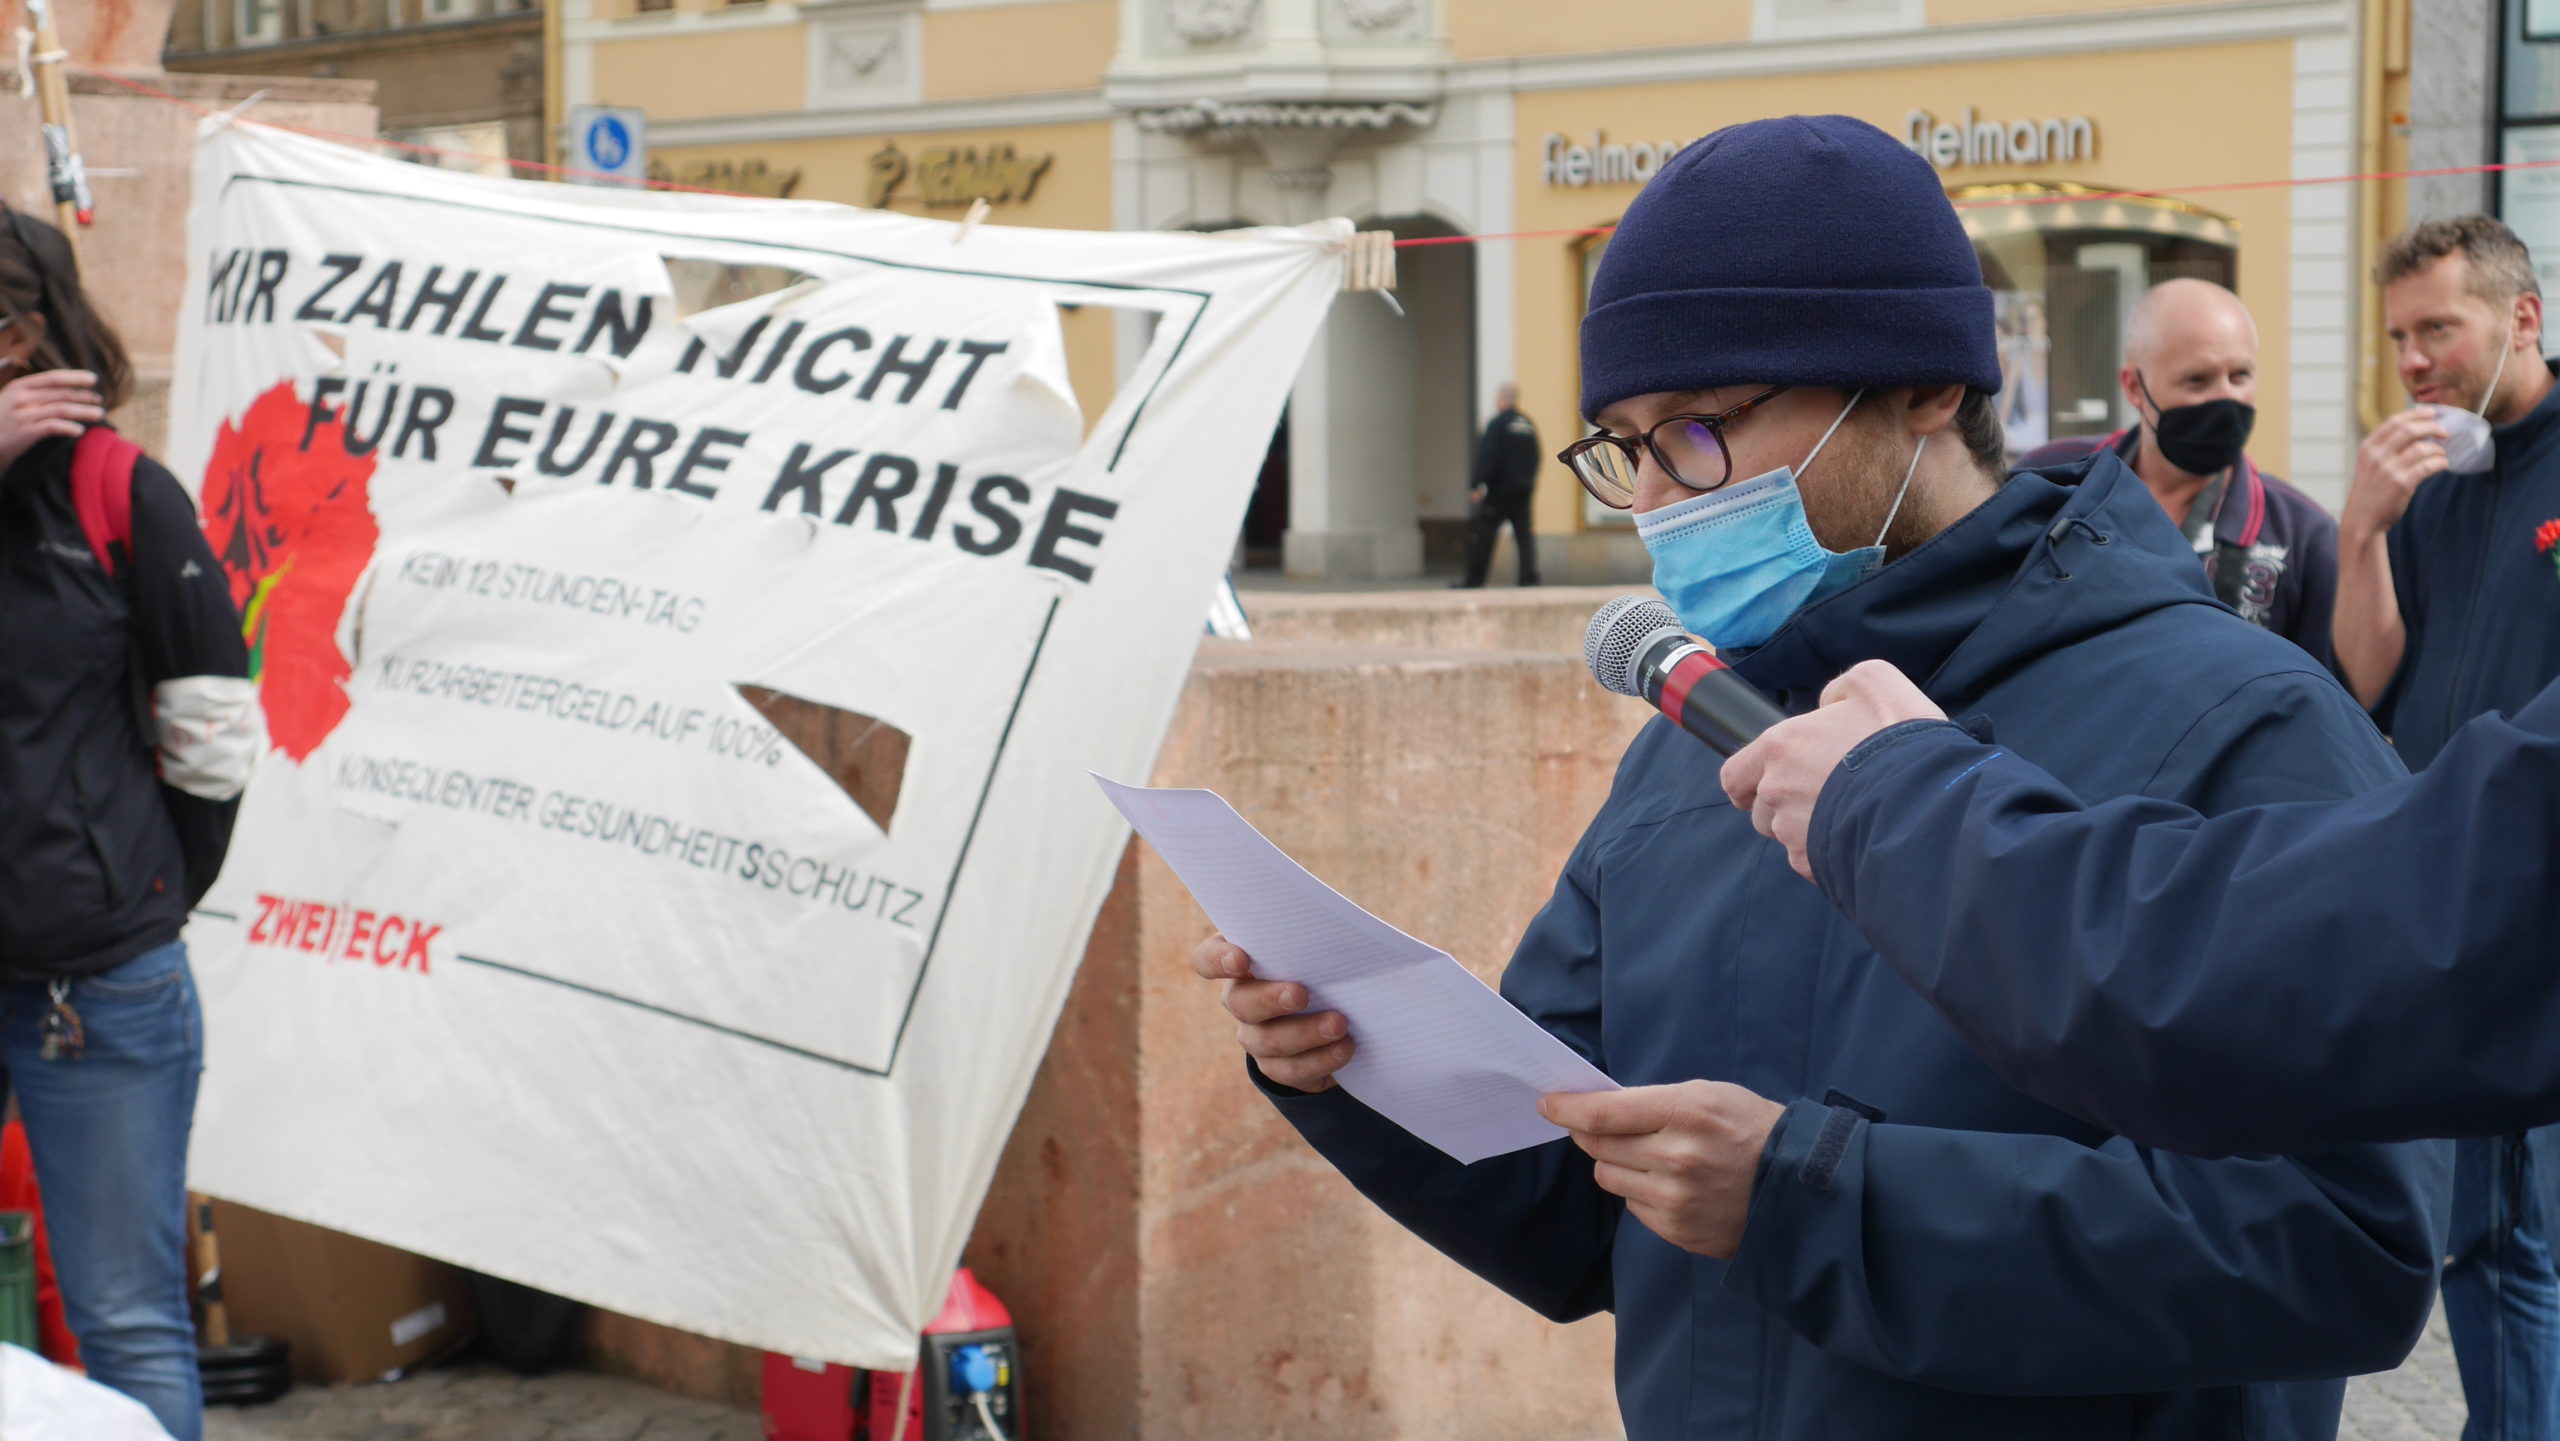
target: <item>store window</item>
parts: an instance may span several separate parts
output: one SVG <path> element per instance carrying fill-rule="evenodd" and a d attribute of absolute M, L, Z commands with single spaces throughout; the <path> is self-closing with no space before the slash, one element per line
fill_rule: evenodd
<path fill-rule="evenodd" d="M 2497 181 L 2497 211 L 2535 256 L 2537 275 L 2546 294 L 2560 293 L 2560 165 L 2548 164 L 2560 160 L 2560 0 L 2505 0 L 2500 58 L 2498 155 L 2501 162 L 2544 167 L 2500 172 Z"/>
<path fill-rule="evenodd" d="M 1963 187 L 1951 193 L 1996 299 L 2003 376 L 2002 409 L 2013 454 L 2064 438 L 2106 435 L 2136 420 L 2117 383 L 2127 318 L 2145 290 L 2171 278 L 2192 277 L 2234 288 L 2239 227 L 2227 218 L 2179 201 L 2108 196 L 2083 186 L 2004 184 Z"/>

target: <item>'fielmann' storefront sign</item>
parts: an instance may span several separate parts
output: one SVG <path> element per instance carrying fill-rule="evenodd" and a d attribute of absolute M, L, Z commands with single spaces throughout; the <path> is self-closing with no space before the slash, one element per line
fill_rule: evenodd
<path fill-rule="evenodd" d="M 1682 140 L 1628 143 L 1607 141 L 1605 131 L 1595 130 L 1587 144 L 1553 132 L 1545 140 L 1543 168 L 1544 183 L 1551 187 L 1586 188 L 1593 185 L 1642 184 L 1689 142 Z"/>
<path fill-rule="evenodd" d="M 1941 169 L 1998 164 L 2010 165 L 2084 161 L 2095 159 L 2095 122 L 2087 117 L 1999 120 L 1977 120 L 1974 108 L 1965 107 L 1961 121 L 1942 121 L 1925 109 L 1912 109 L 1905 118 L 1905 144 Z"/>
<path fill-rule="evenodd" d="M 1969 105 L 1958 119 L 1941 120 L 1931 111 L 1914 108 L 1904 118 L 1903 139 L 1907 146 L 1942 170 L 1970 166 L 2060 163 L 2095 159 L 2095 121 L 2085 116 L 2002 121 L 1979 119 Z M 1595 129 L 1586 140 L 1551 132 L 1543 141 L 1542 180 L 1548 187 L 1563 188 L 1644 184 L 1689 141 L 1612 142 L 1604 130 Z"/>

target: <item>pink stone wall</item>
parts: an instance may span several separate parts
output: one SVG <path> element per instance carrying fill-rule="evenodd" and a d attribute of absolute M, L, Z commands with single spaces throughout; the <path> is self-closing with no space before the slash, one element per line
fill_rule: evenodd
<path fill-rule="evenodd" d="M 119 428 L 153 451 L 165 442 L 166 395 L 186 274 L 185 225 L 190 201 L 196 114 L 175 104 L 131 93 L 102 78 L 72 75 L 73 131 L 92 176 L 96 223 L 78 234 L 84 288 L 126 342 L 139 379 L 133 400 L 115 417 Z M 156 74 L 136 78 L 209 109 L 225 109 L 266 90 L 249 115 L 265 122 L 368 135 L 376 126 L 369 82 Z M 47 186 L 36 101 L 0 93 L 0 135 L 16 139 L 0 147 L 0 200 L 50 220 L 55 215 Z"/>
<path fill-rule="evenodd" d="M 54 0 L 50 9 L 60 42 L 74 61 L 135 73 L 157 71 L 176 0 Z M 14 36 L 21 27 L 31 27 L 23 0 L 0 0 L 0 35 Z"/>
<path fill-rule="evenodd" d="M 1592 613 L 1609 599 L 1639 586 L 1618 585 L 1483 589 L 1453 593 L 1244 591 L 1241 598 L 1258 644 L 1468 652 L 1506 650 L 1580 656 L 1584 630 Z"/>

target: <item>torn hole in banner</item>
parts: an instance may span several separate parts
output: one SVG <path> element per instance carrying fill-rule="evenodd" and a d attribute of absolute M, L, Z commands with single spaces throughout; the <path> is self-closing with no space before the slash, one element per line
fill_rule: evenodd
<path fill-rule="evenodd" d="M 786 266 L 736 263 L 697 257 L 661 255 L 677 320 L 688 321 L 700 314 L 760 300 L 769 302 L 750 313 L 766 314 L 788 301 L 785 293 L 821 283 L 808 273 Z"/>
<path fill-rule="evenodd" d="M 1079 417 L 1079 441 L 1089 441 L 1125 404 L 1134 404 L 1138 398 L 1127 394 L 1136 378 L 1152 373 L 1146 364 L 1120 365 L 1123 325 L 1135 321 L 1133 355 L 1150 349 L 1161 311 L 1149 304 L 1123 304 L 1081 297 L 1054 299 L 1057 325 L 1053 335 L 1057 350 L 1053 361 L 1025 366 L 1025 379 L 1048 387 Z"/>
<path fill-rule="evenodd" d="M 683 367 L 687 369 L 707 353 L 721 378 L 733 378 L 781 311 L 824 288 L 826 281 L 790 267 L 733 263 L 696 258 L 660 256 L 672 292 L 671 301 L 677 322 L 692 338 Z"/>
<path fill-rule="evenodd" d="M 883 720 L 756 685 L 738 684 L 733 688 L 770 723 L 776 733 L 816 763 L 885 834 L 889 831 L 903 784 L 911 743 L 910 734 Z M 740 737 L 741 746 L 755 746 L 755 737 Z"/>

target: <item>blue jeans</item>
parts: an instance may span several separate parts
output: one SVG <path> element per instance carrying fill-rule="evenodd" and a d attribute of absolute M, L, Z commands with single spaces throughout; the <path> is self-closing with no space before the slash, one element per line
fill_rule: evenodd
<path fill-rule="evenodd" d="M 2443 1301 L 2469 1411 L 2463 1441 L 2560 1441 L 2560 1271 L 2554 1271 L 2555 1223 L 2560 1223 L 2560 1127 L 2545 1127 L 2523 1134 L 2457 1141 L 2454 1189 L 2442 1285 Z"/>
<path fill-rule="evenodd" d="M 49 1062 L 41 1058 L 42 1024 L 51 1004 L 46 985 L 0 984 L 0 1070 L 17 1095 L 42 1194 L 51 1250 L 67 1318 L 91 1378 L 144 1403 L 176 1441 L 201 1441 L 201 1390 L 187 1276 L 184 1167 L 202 1059 L 203 1023 L 183 943 L 175 942 L 71 986 L 68 999 L 84 1025 L 85 1041 L 78 1054 Z"/>

